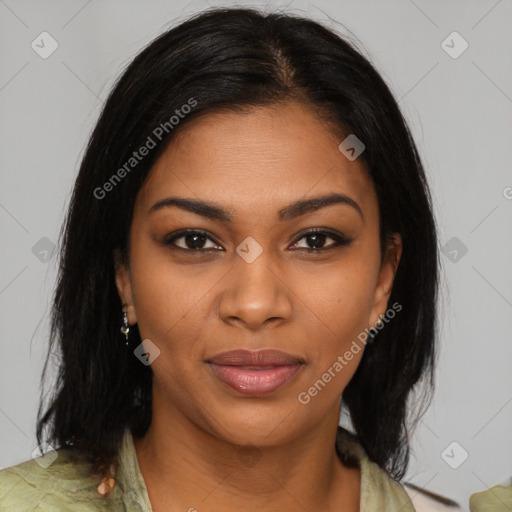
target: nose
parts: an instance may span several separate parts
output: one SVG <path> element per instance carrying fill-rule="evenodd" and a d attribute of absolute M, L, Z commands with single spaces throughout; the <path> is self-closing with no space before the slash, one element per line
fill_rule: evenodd
<path fill-rule="evenodd" d="M 250 330 L 257 330 L 271 323 L 284 323 L 289 321 L 293 310 L 291 297 L 292 293 L 282 273 L 277 266 L 272 264 L 271 258 L 266 258 L 265 251 L 254 261 L 249 263 L 237 255 L 235 258 L 234 267 L 227 275 L 223 282 L 224 286 L 219 296 L 219 315 L 224 322 L 233 325 L 239 325 Z"/>

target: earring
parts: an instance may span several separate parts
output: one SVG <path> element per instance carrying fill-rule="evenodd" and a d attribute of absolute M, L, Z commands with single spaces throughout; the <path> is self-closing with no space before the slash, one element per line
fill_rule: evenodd
<path fill-rule="evenodd" d="M 130 328 L 129 326 L 127 312 L 123 310 L 123 324 L 120 329 L 120 331 L 125 337 L 125 344 L 128 345 L 128 340 Z M 123 307 L 127 307 L 127 304 L 124 304 Z"/>

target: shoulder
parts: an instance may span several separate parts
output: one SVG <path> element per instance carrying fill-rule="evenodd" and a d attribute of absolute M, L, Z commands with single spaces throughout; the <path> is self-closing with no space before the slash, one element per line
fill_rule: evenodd
<path fill-rule="evenodd" d="M 48 453 L 43 456 L 23 462 L 19 464 L 0 471 L 0 510 L 6 510 L 14 512 L 69 512 L 78 510 L 86 512 L 90 511 L 117 510 L 113 505 L 114 496 L 108 499 L 100 496 L 96 491 L 98 483 L 97 478 L 93 475 L 89 464 L 79 459 L 72 451 L 63 449 Z"/>
<path fill-rule="evenodd" d="M 410 499 L 402 484 L 394 479 L 383 469 L 378 465 L 369 459 L 367 454 L 355 435 L 342 427 L 339 426 L 336 439 L 336 446 L 339 453 L 344 464 L 351 464 L 356 460 L 361 472 L 361 495 L 360 502 L 361 510 L 399 510 L 402 512 L 414 512 L 414 508 Z"/>
<path fill-rule="evenodd" d="M 338 451 L 344 450 L 345 462 L 349 456 L 357 460 L 361 471 L 361 510 L 399 510 L 403 512 L 420 512 L 464 511 L 453 501 L 410 483 L 403 483 L 396 480 L 386 471 L 370 459 L 354 434 L 340 427 L 337 436 L 337 443 Z"/>
<path fill-rule="evenodd" d="M 378 465 L 366 456 L 361 458 L 361 471 L 362 475 L 361 488 L 361 510 L 399 510 L 402 512 L 413 512 L 415 509 L 412 501 L 404 486 Z"/>

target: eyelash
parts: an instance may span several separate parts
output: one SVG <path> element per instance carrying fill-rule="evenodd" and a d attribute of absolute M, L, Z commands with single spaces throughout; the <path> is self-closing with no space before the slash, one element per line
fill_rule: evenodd
<path fill-rule="evenodd" d="M 292 249 L 295 251 L 304 251 L 308 253 L 318 253 L 338 247 L 348 246 L 353 240 L 339 233 L 326 229 L 319 228 L 309 230 L 301 234 L 291 245 L 295 245 L 300 241 L 310 235 L 325 235 L 335 242 L 323 248 L 304 248 Z M 175 245 L 175 241 L 188 235 L 202 235 L 214 243 L 220 245 L 208 235 L 205 231 L 194 229 L 184 229 L 165 238 L 162 242 L 162 244 L 171 248 L 190 253 L 200 253 L 216 251 L 220 251 L 220 249 L 209 248 L 203 249 L 193 249 L 180 247 Z"/>

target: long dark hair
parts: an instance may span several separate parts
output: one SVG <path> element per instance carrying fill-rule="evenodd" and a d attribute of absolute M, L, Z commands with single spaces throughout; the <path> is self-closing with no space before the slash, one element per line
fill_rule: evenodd
<path fill-rule="evenodd" d="M 338 134 L 355 134 L 367 147 L 362 155 L 377 193 L 379 205 L 381 250 L 390 233 L 401 233 L 404 248 L 389 302 L 403 305 L 397 319 L 385 326 L 374 343 L 368 345 L 358 368 L 342 395 L 356 434 L 371 460 L 400 480 L 405 473 L 409 456 L 408 398 L 416 383 L 424 376 L 431 394 L 435 359 L 436 311 L 439 266 L 436 229 L 429 190 L 419 154 L 397 103 L 381 76 L 355 46 L 315 21 L 279 12 L 268 14 L 245 8 L 223 8 L 204 11 L 159 36 L 137 55 L 113 87 L 89 141 L 80 169 L 61 236 L 61 259 L 52 312 L 50 344 L 42 381 L 55 354 L 59 359 L 57 386 L 47 405 L 42 394 L 37 427 L 38 442 L 46 441 L 56 447 L 73 449 L 93 462 L 95 471 L 102 473 L 115 460 L 124 430 L 129 427 L 134 437 L 143 437 L 151 422 L 152 370 L 133 356 L 133 350 L 141 341 L 136 325 L 131 330 L 128 350 L 120 336 L 121 306 L 116 287 L 113 254 L 117 249 L 128 264 L 128 236 L 136 196 L 154 163 L 177 131 L 199 116 L 215 110 L 243 111 L 247 108 L 293 99 L 307 105 Z M 144 158 L 131 160 L 141 146 L 151 147 Z"/>

